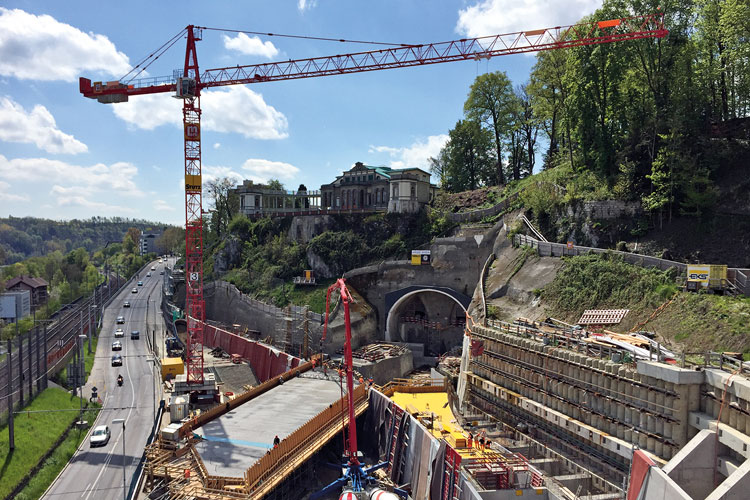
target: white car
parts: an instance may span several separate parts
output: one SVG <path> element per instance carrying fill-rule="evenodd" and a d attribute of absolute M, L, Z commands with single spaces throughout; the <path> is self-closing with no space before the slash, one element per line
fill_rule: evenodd
<path fill-rule="evenodd" d="M 156 270 L 156 266 L 152 266 L 150 270 L 153 271 L 155 271 Z"/>
<path fill-rule="evenodd" d="M 117 324 L 124 324 L 125 320 L 124 316 L 117 316 L 116 321 Z"/>
<path fill-rule="evenodd" d="M 114 341 L 112 344 L 112 351 L 117 351 L 122 350 L 122 345 L 121 341 L 117 340 L 119 341 Z"/>
<path fill-rule="evenodd" d="M 117 328 L 114 334 L 115 339 L 116 338 L 120 338 L 124 337 L 124 332 L 122 328 Z"/>
<path fill-rule="evenodd" d="M 110 438 L 111 434 L 109 429 L 107 425 L 102 425 L 95 427 L 90 437 L 90 447 L 105 446 L 108 442 Z"/>

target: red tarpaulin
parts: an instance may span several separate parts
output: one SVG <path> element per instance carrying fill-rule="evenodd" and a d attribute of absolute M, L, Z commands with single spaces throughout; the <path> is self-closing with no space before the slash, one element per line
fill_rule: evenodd
<path fill-rule="evenodd" d="M 649 458 L 642 450 L 635 450 L 631 467 L 631 473 L 630 480 L 627 491 L 627 500 L 637 500 L 649 471 L 650 467 L 656 465 L 654 461 Z"/>

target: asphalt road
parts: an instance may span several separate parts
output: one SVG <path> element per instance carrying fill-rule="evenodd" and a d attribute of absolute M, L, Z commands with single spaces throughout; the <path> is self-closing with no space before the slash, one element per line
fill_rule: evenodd
<path fill-rule="evenodd" d="M 83 442 L 66 467 L 42 498 L 49 499 L 73 499 L 80 500 L 115 499 L 123 497 L 123 463 L 125 464 L 126 492 L 130 485 L 131 479 L 142 454 L 153 423 L 154 401 L 160 399 L 160 385 L 157 381 L 152 364 L 147 361 L 148 351 L 146 337 L 156 330 L 159 337 L 165 328 L 159 309 L 161 299 L 163 275 L 158 274 L 165 264 L 155 261 L 156 271 L 148 278 L 142 273 L 143 286 L 134 286 L 139 293 L 131 293 L 131 287 L 125 287 L 105 310 L 102 330 L 99 338 L 93 370 L 83 391 L 85 397 L 89 398 L 93 385 L 98 388 L 104 406 L 93 425 L 109 425 L 111 432 L 111 437 L 107 445 L 91 449 L 88 438 Z M 123 357 L 123 367 L 111 367 L 112 344 L 116 327 L 122 327 L 125 334 L 122 339 L 123 349 L 119 352 Z M 112 419 L 125 419 L 125 452 L 123 461 L 123 435 L 122 424 L 112 424 Z M 140 330 L 140 340 L 131 340 L 130 334 L 132 330 Z M 116 385 L 117 374 L 123 374 L 124 382 L 122 388 Z M 118 314 L 125 317 L 124 325 L 115 325 Z M 123 301 L 130 301 L 131 308 L 122 308 Z M 176 259 L 170 258 L 169 265 L 173 265 Z"/>

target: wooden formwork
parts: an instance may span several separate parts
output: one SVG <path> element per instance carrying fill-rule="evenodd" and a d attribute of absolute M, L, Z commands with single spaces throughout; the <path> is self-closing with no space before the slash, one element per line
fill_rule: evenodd
<path fill-rule="evenodd" d="M 279 485 L 296 469 L 308 460 L 344 428 L 349 422 L 342 422 L 342 410 L 347 403 L 345 396 L 310 420 L 287 437 L 276 447 L 247 469 L 243 477 L 216 476 L 209 474 L 190 438 L 182 448 L 176 449 L 173 444 L 158 440 L 147 447 L 146 458 L 147 489 L 151 489 L 158 478 L 167 484 L 171 499 L 177 500 L 186 499 L 208 500 L 237 499 L 261 499 Z M 360 385 L 353 392 L 356 416 L 363 414 L 369 405 L 365 385 Z"/>

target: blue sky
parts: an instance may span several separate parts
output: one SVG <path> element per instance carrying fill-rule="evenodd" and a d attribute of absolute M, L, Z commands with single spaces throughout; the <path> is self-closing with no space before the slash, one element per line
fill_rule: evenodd
<path fill-rule="evenodd" d="M 426 43 L 570 24 L 600 7 L 601 0 L 378 0 L 326 0 L 131 2 L 7 1 L 0 8 L 0 216 L 32 216 L 59 219 L 118 216 L 184 224 L 183 157 L 180 102 L 166 94 L 132 97 L 129 103 L 106 105 L 82 97 L 78 90 L 78 76 L 104 81 L 120 79 L 131 67 L 189 24 L 218 28 L 397 43 Z M 292 190 L 302 183 L 315 190 L 358 161 L 373 165 L 427 168 L 427 159 L 437 154 L 446 140 L 448 132 L 463 115 L 463 104 L 472 81 L 481 73 L 505 70 L 515 85 L 526 82 L 535 57 L 516 54 L 479 62 L 450 63 L 339 76 L 225 87 L 202 94 L 203 180 L 219 177 L 263 181 L 276 177 Z M 197 46 L 199 64 L 202 69 L 340 54 L 378 48 L 374 46 L 206 31 Z M 180 41 L 147 70 L 150 76 L 171 75 L 184 61 L 185 41 Z"/>

